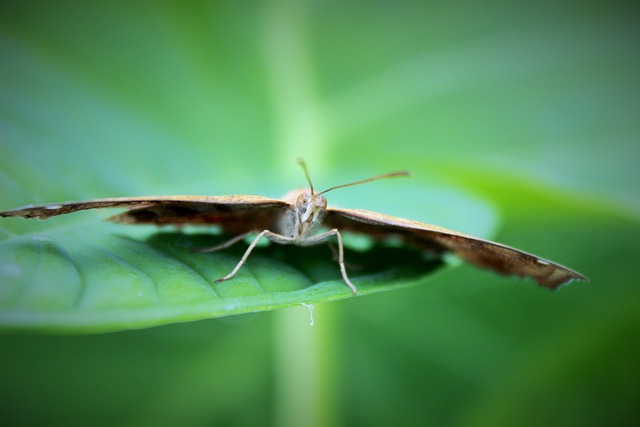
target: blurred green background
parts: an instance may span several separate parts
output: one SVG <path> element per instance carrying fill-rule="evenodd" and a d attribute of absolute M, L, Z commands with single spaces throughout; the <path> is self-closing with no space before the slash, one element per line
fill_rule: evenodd
<path fill-rule="evenodd" d="M 330 199 L 344 206 L 374 209 L 413 219 L 444 218 L 442 225 L 474 232 L 473 218 L 448 206 L 431 206 L 421 186 L 447 185 L 491 205 L 501 221 L 494 238 L 578 269 L 592 280 L 551 293 L 520 280 L 501 277 L 464 265 L 415 287 L 315 306 L 313 327 L 306 307 L 102 335 L 64 336 L 6 333 L 0 337 L 0 396 L 2 425 L 301 425 L 568 426 L 632 425 L 640 419 L 640 289 L 638 284 L 640 237 L 639 106 L 638 7 L 630 1 L 491 2 L 449 1 L 379 2 L 283 1 L 247 2 L 96 2 L 62 1 L 0 2 L 0 207 L 99 197 L 162 194 L 261 194 L 274 197 L 304 182 L 294 160 L 306 157 L 318 188 L 398 169 L 413 170 L 413 180 L 369 188 L 374 197 L 357 199 L 364 187 L 335 192 Z M 409 205 L 384 203 L 389 191 Z M 415 200 L 421 200 L 433 213 L 417 213 Z"/>

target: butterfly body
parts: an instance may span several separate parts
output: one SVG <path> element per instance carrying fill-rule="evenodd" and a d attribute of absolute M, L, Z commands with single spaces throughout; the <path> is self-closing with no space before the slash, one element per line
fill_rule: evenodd
<path fill-rule="evenodd" d="M 293 240 L 295 244 L 299 244 L 309 237 L 321 226 L 326 215 L 327 203 L 326 198 L 322 195 L 313 194 L 306 189 L 292 191 L 284 196 L 282 199 L 290 205 L 286 213 L 280 217 L 275 226 L 275 232 L 282 235 L 290 236 Z"/>

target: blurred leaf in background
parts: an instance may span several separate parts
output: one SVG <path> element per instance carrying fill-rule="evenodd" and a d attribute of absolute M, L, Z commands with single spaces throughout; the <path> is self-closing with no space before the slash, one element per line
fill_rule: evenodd
<path fill-rule="evenodd" d="M 632 425 L 640 419 L 640 290 L 637 285 L 640 238 L 639 104 L 638 9 L 628 2 L 575 1 L 524 3 L 502 2 L 291 2 L 90 2 L 0 2 L 0 207 L 101 197 L 172 194 L 257 194 L 273 197 L 306 183 L 293 159 L 306 157 L 316 186 L 327 187 L 395 169 L 412 169 L 412 181 L 383 182 L 334 192 L 329 203 L 345 207 L 369 209 L 487 236 L 573 267 L 592 279 L 550 293 L 530 283 L 463 266 L 413 286 L 340 302 L 132 331 L 76 336 L 7 332 L 0 336 L 0 393 L 3 425 L 369 425 Z M 91 274 L 100 275 L 108 266 L 140 263 L 138 245 L 151 233 L 102 223 L 100 213 L 89 212 L 45 222 L 2 220 L 3 257 L 29 257 L 30 273 L 73 288 L 75 273 L 35 259 L 32 252 L 5 249 L 25 236 L 55 257 L 66 257 L 46 239 L 57 236 L 83 254 L 100 254 Z M 3 268 L 0 278 L 0 303 L 10 298 L 64 305 L 57 288 L 35 290 L 37 296 L 10 293 L 15 270 Z M 158 292 L 156 279 L 138 275 L 119 278 L 124 305 Z M 267 254 L 258 258 L 256 270 L 296 277 L 296 270 Z M 152 270 L 174 288 L 183 281 L 170 281 L 175 265 L 167 261 L 163 270 Z M 174 297 L 197 296 L 209 292 L 204 285 Z M 109 257 L 116 248 L 125 258 Z"/>

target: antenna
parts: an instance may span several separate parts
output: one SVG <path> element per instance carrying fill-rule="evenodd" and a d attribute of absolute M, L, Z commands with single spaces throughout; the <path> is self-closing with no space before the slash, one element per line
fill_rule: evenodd
<path fill-rule="evenodd" d="M 311 192 L 311 195 L 314 195 L 314 189 L 308 171 L 307 166 L 305 162 L 302 158 L 298 158 L 297 161 L 298 163 L 301 167 L 309 184 Z"/>
<path fill-rule="evenodd" d="M 411 172 L 405 171 L 396 171 L 398 172 L 393 172 L 380 175 L 370 178 L 350 183 L 334 186 L 317 194 L 323 194 L 332 190 L 345 187 L 356 185 L 373 181 L 381 179 L 388 178 L 403 176 L 409 176 Z"/>
<path fill-rule="evenodd" d="M 341 188 L 356 185 L 373 181 L 381 179 L 388 178 L 403 176 L 409 176 L 411 173 L 408 171 L 397 171 L 395 172 L 387 173 L 370 178 L 350 183 L 334 186 L 317 194 L 320 195 L 338 188 Z M 315 195 L 314 189 L 308 171 L 307 166 L 305 162 L 301 157 L 296 160 L 303 170 L 306 178 L 309 184 L 312 195 Z"/>

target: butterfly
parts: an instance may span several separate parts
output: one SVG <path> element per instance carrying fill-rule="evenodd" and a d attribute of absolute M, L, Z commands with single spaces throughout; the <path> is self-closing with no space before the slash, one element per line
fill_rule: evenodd
<path fill-rule="evenodd" d="M 509 246 L 468 235 L 437 226 L 365 210 L 332 208 L 327 206 L 326 193 L 333 190 L 385 178 L 410 175 L 407 171 L 393 172 L 346 184 L 334 186 L 320 192 L 314 191 L 305 162 L 298 160 L 309 184 L 309 189 L 293 191 L 280 200 L 248 195 L 210 196 L 171 196 L 108 198 L 83 201 L 27 206 L 0 212 L 0 217 L 16 217 L 44 219 L 83 210 L 105 208 L 126 208 L 125 212 L 112 216 L 107 220 L 129 224 L 181 225 L 217 225 L 225 232 L 235 236 L 223 244 L 200 250 L 205 253 L 222 250 L 257 232 L 255 237 L 234 269 L 215 284 L 233 278 L 261 239 L 265 238 L 275 243 L 308 246 L 321 244 L 333 239 L 337 240 L 339 268 L 343 279 L 355 296 L 358 290 L 348 277 L 345 265 L 342 231 L 361 233 L 377 239 L 392 237 L 401 239 L 403 243 L 434 254 L 450 252 L 473 264 L 502 274 L 533 278 L 541 286 L 554 289 L 575 279 L 587 281 L 585 276 L 564 266 Z"/>

